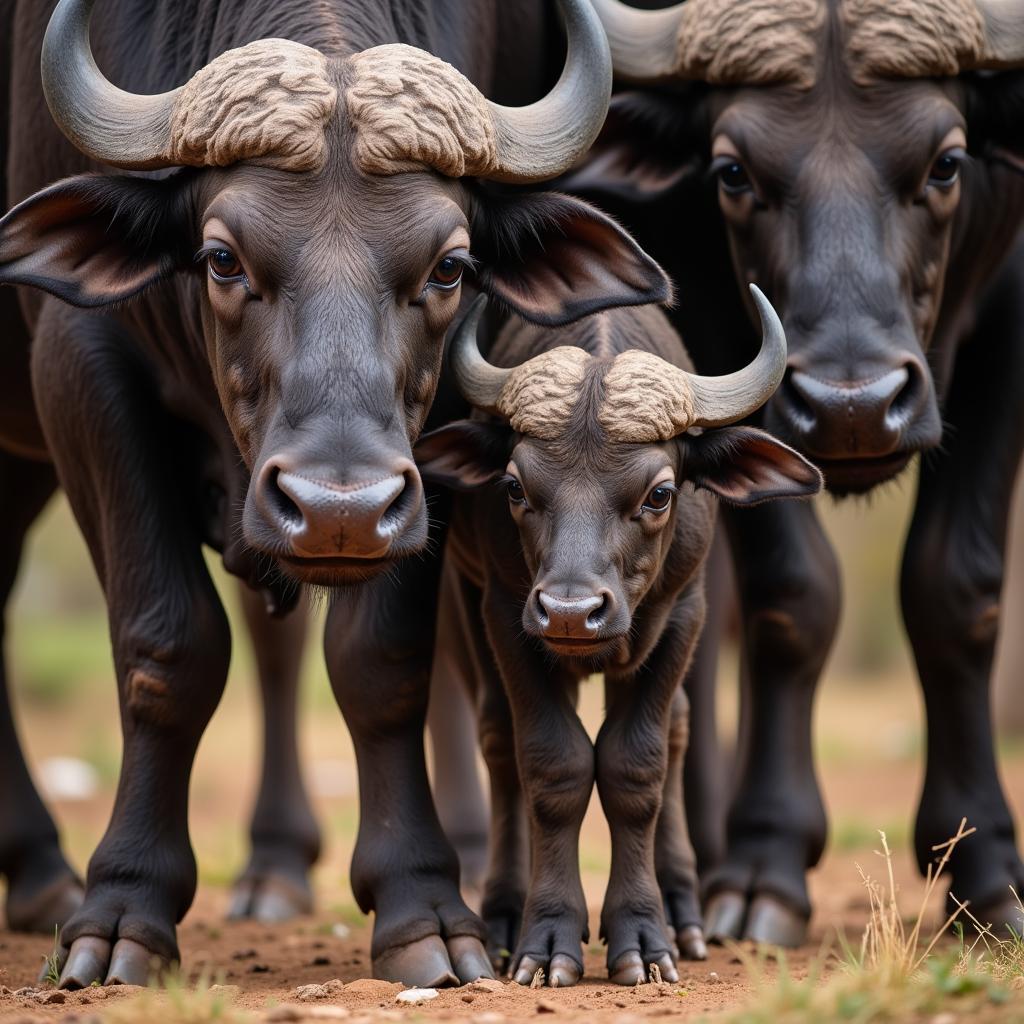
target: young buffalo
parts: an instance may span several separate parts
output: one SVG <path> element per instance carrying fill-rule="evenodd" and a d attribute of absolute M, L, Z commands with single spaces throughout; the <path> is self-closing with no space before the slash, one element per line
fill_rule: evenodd
<path fill-rule="evenodd" d="M 720 379 L 696 376 L 677 335 L 654 306 L 602 313 L 565 330 L 512 323 L 497 337 L 492 366 L 480 356 L 475 337 L 484 299 L 480 299 L 455 339 L 452 357 L 457 384 L 475 407 L 495 416 L 458 422 L 424 437 L 416 450 L 426 476 L 469 493 L 457 499 L 448 546 L 445 600 L 453 601 L 474 661 L 482 747 L 491 777 L 493 812 L 490 876 L 483 905 L 493 952 L 512 947 L 514 980 L 526 985 L 541 968 L 552 986 L 572 985 L 582 976 L 582 942 L 588 940 L 587 911 L 579 875 L 578 834 L 595 778 L 612 836 L 611 874 L 601 918 L 611 980 L 635 985 L 655 963 L 664 979 L 676 981 L 671 935 L 687 958 L 704 957 L 693 857 L 683 813 L 681 768 L 687 732 L 687 702 L 680 685 L 704 620 L 704 566 L 714 522 L 713 494 L 737 506 L 818 492 L 822 476 L 809 462 L 761 430 L 731 425 L 757 410 L 777 388 L 786 366 L 785 333 L 769 302 L 754 288 L 764 330 L 761 352 L 746 369 Z M 578 681 L 598 670 L 605 674 L 607 714 L 594 745 L 573 710 Z M 520 779 L 529 819 L 529 859 L 524 855 Z"/>

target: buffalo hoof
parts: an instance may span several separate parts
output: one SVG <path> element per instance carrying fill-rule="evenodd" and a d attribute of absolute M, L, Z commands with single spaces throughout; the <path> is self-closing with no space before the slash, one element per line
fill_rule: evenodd
<path fill-rule="evenodd" d="M 313 897 L 308 883 L 303 879 L 302 884 L 280 875 L 268 874 L 263 876 L 253 875 L 242 877 L 233 887 L 227 917 L 231 920 L 250 919 L 268 923 L 284 922 L 313 912 Z"/>
<path fill-rule="evenodd" d="M 48 934 L 52 936 L 55 928 L 61 928 L 76 910 L 82 905 L 84 898 L 84 888 L 75 876 L 67 874 L 29 896 L 23 897 L 14 888 L 9 892 L 6 907 L 7 925 L 13 931 Z"/>
<path fill-rule="evenodd" d="M 763 944 L 791 948 L 799 947 L 806 940 L 808 919 L 771 895 L 763 894 L 754 897 L 749 904 L 741 894 L 733 892 L 721 892 L 709 901 L 705 914 L 706 933 L 710 942 L 719 943 L 744 939 Z"/>
<path fill-rule="evenodd" d="M 972 914 L 983 927 L 987 926 L 996 939 L 1003 940 L 1018 938 L 1024 934 L 1024 904 L 1016 897 L 1008 895 L 1005 900 L 978 910 L 971 909 Z"/>
<path fill-rule="evenodd" d="M 693 925 L 682 928 L 676 935 L 676 944 L 681 958 L 690 961 L 701 961 L 707 959 L 708 951 L 703 932 L 700 926 Z"/>
<path fill-rule="evenodd" d="M 483 945 L 478 939 L 470 936 L 460 936 L 445 940 L 435 935 L 386 952 L 374 959 L 374 976 L 380 979 L 399 982 L 407 986 L 429 988 L 456 986 L 473 982 L 483 977 L 494 978 L 490 962 Z"/>
<path fill-rule="evenodd" d="M 548 960 L 528 955 L 521 957 L 517 966 L 513 980 L 520 985 L 531 985 L 539 970 L 543 972 L 542 977 L 547 986 L 554 988 L 575 986 L 582 976 L 582 966 L 569 956 L 562 954 L 556 954 Z"/>
<path fill-rule="evenodd" d="M 82 936 L 72 942 L 70 949 L 61 948 L 58 953 L 59 987 L 70 990 L 85 989 L 95 984 L 110 985 L 132 985 L 143 986 L 162 976 L 170 964 L 134 940 L 120 939 L 112 946 L 107 940 L 93 936 Z M 44 974 L 48 974 L 52 968 L 49 964 L 44 968 Z"/>
<path fill-rule="evenodd" d="M 615 964 L 609 966 L 609 978 L 612 983 L 625 986 L 633 986 L 658 978 L 670 984 L 678 981 L 678 972 L 670 954 L 666 953 L 651 957 L 649 961 L 637 951 L 631 950 L 619 957 Z"/>

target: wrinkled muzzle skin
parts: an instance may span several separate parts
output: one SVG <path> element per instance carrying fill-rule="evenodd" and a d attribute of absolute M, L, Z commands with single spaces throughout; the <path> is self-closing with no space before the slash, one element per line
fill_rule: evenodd
<path fill-rule="evenodd" d="M 934 447 L 941 439 L 941 417 L 928 358 L 939 318 L 955 220 L 962 193 L 967 143 L 961 94 L 955 82 L 905 81 L 863 87 L 838 79 L 805 91 L 791 88 L 745 89 L 716 95 L 711 102 L 712 167 L 718 176 L 718 193 L 737 279 L 756 282 L 773 298 L 785 324 L 790 353 L 787 377 L 765 411 L 765 425 L 821 465 L 832 492 L 861 492 L 901 471 L 914 453 Z"/>
<path fill-rule="evenodd" d="M 459 305 L 460 285 L 431 278 L 449 252 L 469 253 L 467 199 L 457 183 L 427 173 L 373 178 L 335 167 L 297 186 L 278 172 L 250 168 L 221 190 L 214 175 L 203 196 L 202 233 L 207 265 L 202 286 L 203 324 L 220 399 L 251 477 L 242 520 L 247 543 L 279 560 L 289 573 L 312 582 L 344 583 L 367 577 L 394 560 L 420 550 L 428 537 L 423 491 L 410 448 L 421 430 L 438 383 L 445 331 Z M 399 240 L 392 225 L 407 224 L 409 231 Z"/>

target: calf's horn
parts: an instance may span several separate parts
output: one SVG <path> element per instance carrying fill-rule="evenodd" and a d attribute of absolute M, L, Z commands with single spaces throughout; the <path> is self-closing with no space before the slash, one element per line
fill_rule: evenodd
<path fill-rule="evenodd" d="M 693 426 L 710 427 L 725 426 L 742 420 L 765 404 L 781 383 L 785 373 L 787 360 L 787 344 L 783 326 L 774 308 L 757 286 L 751 284 L 750 289 L 762 323 L 762 345 L 756 358 L 745 368 L 729 375 L 714 377 L 686 374 L 693 402 Z"/>
<path fill-rule="evenodd" d="M 497 408 L 502 391 L 513 370 L 495 367 L 484 359 L 478 348 L 478 328 L 487 304 L 487 295 L 480 294 L 475 300 L 458 328 L 452 341 L 449 355 L 450 363 L 459 391 L 473 406 L 487 412 L 498 413 Z"/>
<path fill-rule="evenodd" d="M 615 73 L 625 79 L 637 82 L 648 82 L 664 79 L 678 78 L 680 74 L 679 40 L 686 4 L 681 3 L 665 9 L 650 11 L 631 7 L 620 0 L 592 0 L 608 37 Z"/>

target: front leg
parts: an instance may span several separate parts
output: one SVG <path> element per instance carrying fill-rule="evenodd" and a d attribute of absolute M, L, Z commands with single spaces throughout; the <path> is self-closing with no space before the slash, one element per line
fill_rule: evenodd
<path fill-rule="evenodd" d="M 459 863 L 438 819 L 428 781 L 424 749 L 424 733 L 434 641 L 440 560 L 437 556 L 403 562 L 392 574 L 338 595 L 329 612 L 325 634 L 325 648 L 332 687 L 353 738 L 359 775 L 360 821 L 351 874 L 353 891 L 362 910 L 375 913 L 372 953 L 374 976 L 421 987 L 465 983 L 493 974 L 484 946 L 485 929 L 481 920 L 468 909 L 459 891 Z"/>
<path fill-rule="evenodd" d="M 162 410 L 147 373 L 128 354 L 133 348 L 112 321 L 49 307 L 40 320 L 34 350 L 36 398 L 59 475 L 84 534 L 107 597 L 124 743 L 122 766 L 110 824 L 89 864 L 84 902 L 60 932 L 64 956 L 60 985 L 76 989 L 96 982 L 146 984 L 155 958 L 166 963 L 178 959 L 175 927 L 190 906 L 196 883 L 196 867 L 188 836 L 187 805 L 190 774 L 197 745 L 223 691 L 230 654 L 228 622 L 204 563 L 198 482 L 189 476 L 190 460 L 181 428 Z"/>
<path fill-rule="evenodd" d="M 814 767 L 811 735 L 814 694 L 839 621 L 839 579 L 836 559 L 811 503 L 780 502 L 747 509 L 724 510 L 732 544 L 742 613 L 745 683 L 742 695 L 737 789 L 727 822 L 727 853 L 723 863 L 710 872 L 707 882 L 706 928 L 710 939 L 750 939 L 786 947 L 802 944 L 811 910 L 805 875 L 823 853 L 828 826 Z"/>
<path fill-rule="evenodd" d="M 915 846 L 922 871 L 936 857 L 931 847 L 953 836 L 963 816 L 979 831 L 958 845 L 951 861 L 951 896 L 971 902 L 971 912 L 984 923 L 992 923 L 1002 938 L 1008 925 L 1021 934 L 1024 916 L 1009 887 L 1024 892 L 1024 867 L 1017 849 L 1013 821 L 999 778 L 994 748 L 989 685 L 998 628 L 1009 507 L 1024 443 L 1024 408 L 1019 397 L 1024 374 L 1024 270 L 1017 259 L 994 292 L 986 317 L 979 323 L 977 334 L 960 352 L 944 416 L 949 424 L 942 452 L 922 460 L 918 498 L 905 551 L 902 578 L 903 611 L 924 691 L 928 729 L 926 772 L 916 825 Z"/>
<path fill-rule="evenodd" d="M 572 681 L 561 672 L 552 672 L 543 652 L 522 639 L 521 601 L 497 585 L 490 585 L 484 595 L 484 616 L 511 708 L 517 762 L 530 828 L 531 871 L 519 942 L 513 958 L 513 977 L 518 984 L 529 985 L 539 969 L 544 971 L 550 987 L 576 984 L 583 972 L 582 943 L 589 940 L 586 904 L 579 867 L 579 833 L 594 785 L 594 749 L 574 709 Z"/>
<path fill-rule="evenodd" d="M 258 794 L 250 823 L 251 853 L 248 863 L 233 887 L 228 918 L 250 918 L 267 922 L 282 921 L 313 912 L 313 896 L 308 873 L 320 853 L 320 833 L 303 782 L 299 756 L 297 712 L 302 659 L 308 627 L 307 602 L 300 597 L 296 607 L 282 618 L 268 613 L 266 595 L 239 584 L 238 591 L 253 650 L 259 682 L 263 717 L 263 761 Z"/>
<path fill-rule="evenodd" d="M 602 936 L 608 944 L 608 968 L 611 981 L 631 986 L 646 980 L 649 966 L 657 965 L 665 981 L 678 981 L 664 910 L 664 904 L 655 859 L 655 839 L 668 772 L 673 705 L 682 698 L 681 683 L 701 629 L 705 609 L 703 591 L 697 588 L 679 600 L 652 656 L 638 673 L 624 678 L 606 674 L 606 718 L 597 739 L 597 786 L 610 829 L 612 845 L 611 871 L 601 918 Z M 681 793 L 675 788 L 676 806 L 666 809 L 662 828 L 675 833 L 670 841 L 663 835 L 661 845 L 674 847 L 682 863 L 662 866 L 663 879 L 673 869 L 682 875 L 675 895 L 681 899 L 689 888 L 692 915 L 684 928 L 699 923 L 695 902 L 695 875 L 692 851 L 685 833 Z M 681 749 L 674 758 L 673 771 L 681 784 Z M 678 937 L 694 952 L 691 934 L 688 930 Z"/>

